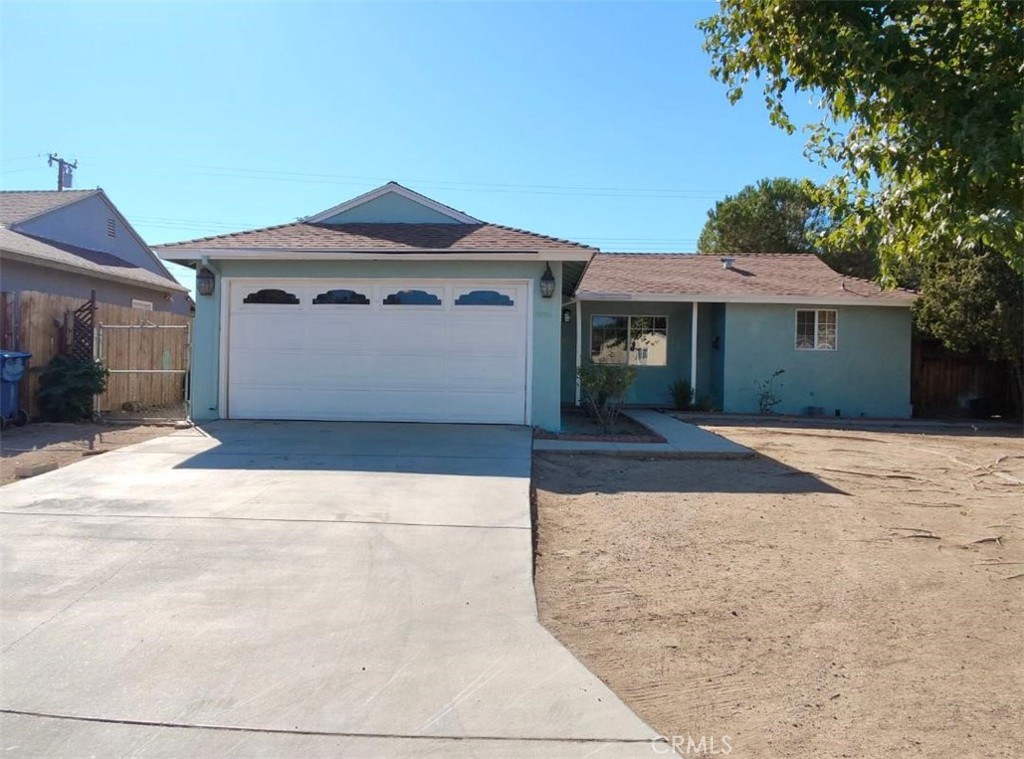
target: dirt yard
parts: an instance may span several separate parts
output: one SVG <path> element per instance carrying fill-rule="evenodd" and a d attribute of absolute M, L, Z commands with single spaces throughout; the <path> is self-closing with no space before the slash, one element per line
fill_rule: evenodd
<path fill-rule="evenodd" d="M 22 465 L 33 466 L 38 464 L 55 463 L 59 468 L 78 461 L 83 457 L 137 443 L 174 432 L 173 426 L 136 425 L 130 426 L 95 424 L 58 424 L 38 423 L 19 428 L 10 426 L 0 434 L 0 487 L 16 480 L 16 468 Z"/>
<path fill-rule="evenodd" d="M 534 471 L 538 511 L 537 589 L 543 623 L 662 735 L 715 738 L 719 754 L 728 735 L 732 757 L 1024 756 L 1024 443 L 1021 438 L 962 430 L 966 434 L 737 427 L 709 428 L 761 453 L 753 460 L 637 460 L 587 455 L 537 454 Z"/>

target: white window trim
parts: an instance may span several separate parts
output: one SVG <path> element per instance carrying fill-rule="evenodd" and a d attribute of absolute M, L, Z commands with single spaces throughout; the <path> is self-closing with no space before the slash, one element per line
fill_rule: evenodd
<path fill-rule="evenodd" d="M 139 310 L 150 311 L 154 310 L 153 302 L 145 300 L 132 298 L 131 301 L 131 308 Z"/>
<path fill-rule="evenodd" d="M 595 317 L 627 318 L 627 341 L 632 333 L 632 318 L 639 318 L 665 318 L 666 359 L 664 364 L 643 364 L 630 362 L 630 355 L 631 351 L 627 346 L 626 355 L 627 359 L 625 363 L 600 362 L 608 365 L 646 367 L 659 368 L 668 366 L 669 319 L 667 314 L 621 314 L 595 313 L 590 315 L 589 336 L 589 351 L 588 360 L 593 364 L 593 321 Z"/>
<path fill-rule="evenodd" d="M 839 330 L 838 309 L 834 308 L 799 308 L 794 310 L 794 350 L 819 352 L 836 353 L 839 349 Z M 820 347 L 818 343 L 818 324 L 819 314 L 824 311 L 829 311 L 835 314 L 835 348 Z M 810 312 L 814 314 L 814 347 L 800 347 L 798 343 L 799 337 L 799 314 L 803 312 Z"/>

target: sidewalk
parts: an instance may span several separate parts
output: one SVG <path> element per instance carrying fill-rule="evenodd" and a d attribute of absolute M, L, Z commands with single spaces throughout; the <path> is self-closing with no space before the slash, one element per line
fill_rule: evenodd
<path fill-rule="evenodd" d="M 748 458 L 754 455 L 753 451 L 720 436 L 665 414 L 648 409 L 629 409 L 622 412 L 664 438 L 665 443 L 638 443 L 570 440 L 533 440 L 533 451 L 614 453 L 627 455 L 638 454 L 655 454 L 699 458 Z"/>

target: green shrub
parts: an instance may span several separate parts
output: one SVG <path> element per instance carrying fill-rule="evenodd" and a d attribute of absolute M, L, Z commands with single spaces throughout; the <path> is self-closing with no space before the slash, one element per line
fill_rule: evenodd
<path fill-rule="evenodd" d="M 668 389 L 676 409 L 681 410 L 688 410 L 694 407 L 695 392 L 689 380 L 679 378 L 669 385 Z"/>
<path fill-rule="evenodd" d="M 77 360 L 67 355 L 59 355 L 54 357 L 40 375 L 40 388 L 37 394 L 37 399 L 40 412 L 43 418 L 48 421 L 72 422 L 88 420 L 93 417 L 93 397 L 106 389 L 108 371 L 98 362 Z"/>
<path fill-rule="evenodd" d="M 636 378 L 636 367 L 624 365 L 586 363 L 579 367 L 578 374 L 583 398 L 606 434 L 613 432 L 624 402 L 626 394 Z"/>

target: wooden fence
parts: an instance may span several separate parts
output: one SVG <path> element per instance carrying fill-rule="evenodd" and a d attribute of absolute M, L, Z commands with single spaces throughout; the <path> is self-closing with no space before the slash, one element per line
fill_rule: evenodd
<path fill-rule="evenodd" d="M 1012 413 L 1014 404 L 1011 377 L 1006 363 L 989 361 L 983 357 L 958 355 L 947 350 L 937 341 L 919 338 L 913 343 L 911 401 L 914 407 L 914 415 L 920 417 L 951 416 L 983 416 Z"/>
<path fill-rule="evenodd" d="M 184 403 L 189 362 L 191 317 L 167 312 L 147 311 L 97 302 L 95 315 L 97 355 L 111 371 L 107 391 L 100 397 L 99 412 L 119 412 L 126 406 L 137 411 Z M 70 342 L 71 319 L 69 314 L 84 304 L 86 300 L 29 291 L 0 293 L 0 348 L 31 353 L 30 368 L 20 388 L 21 404 L 34 417 L 37 413 L 36 396 L 40 370 Z"/>

